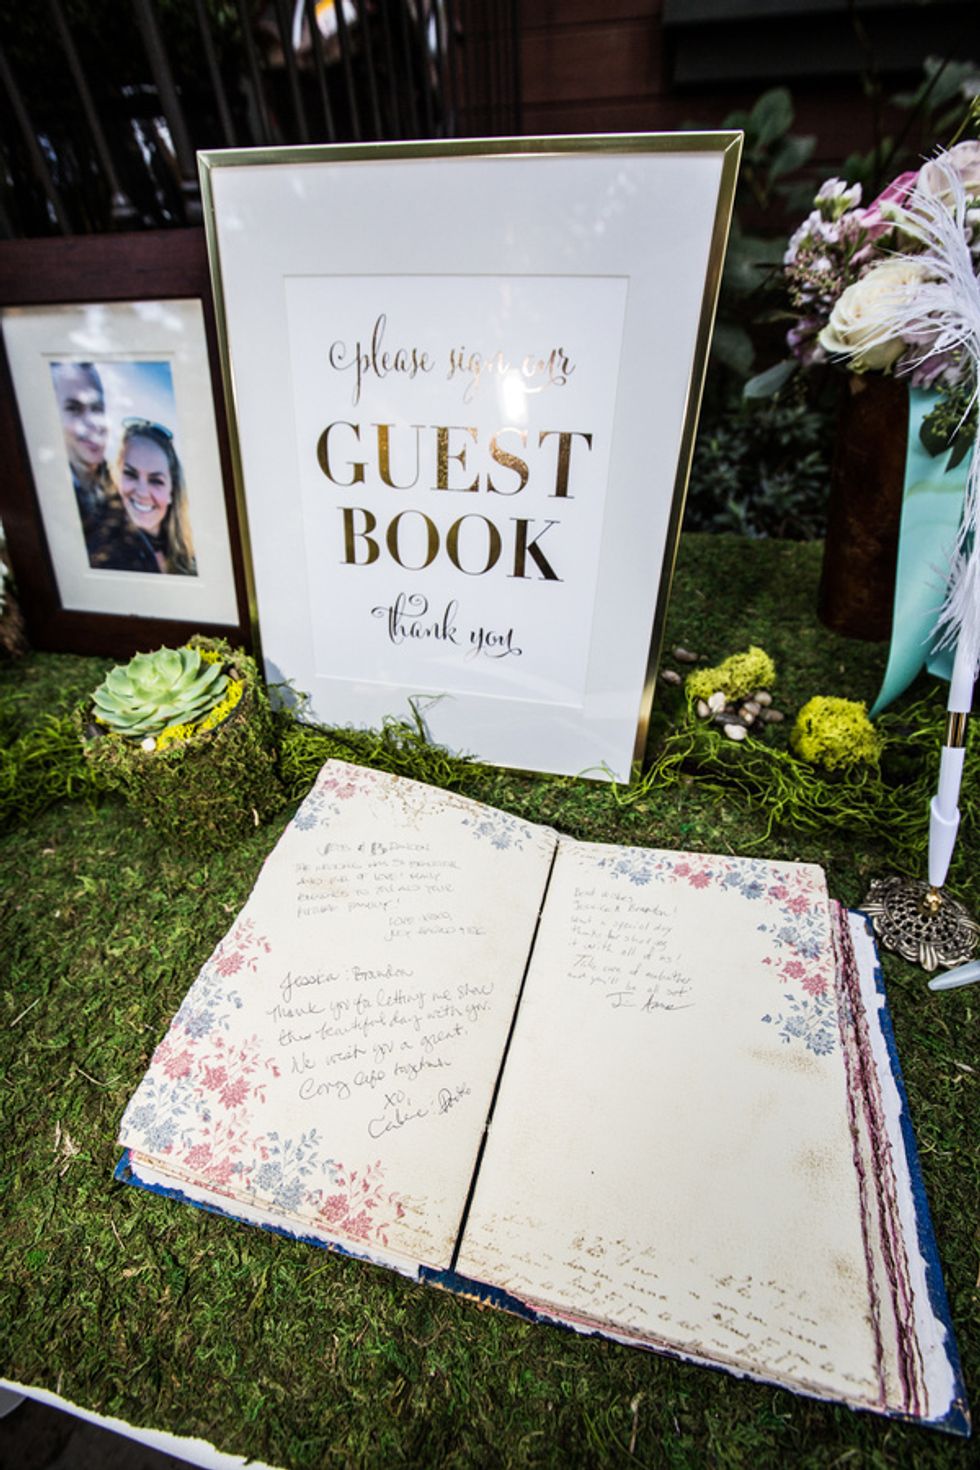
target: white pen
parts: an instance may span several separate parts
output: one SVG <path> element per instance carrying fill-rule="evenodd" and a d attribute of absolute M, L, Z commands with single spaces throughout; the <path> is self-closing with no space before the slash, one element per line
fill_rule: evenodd
<path fill-rule="evenodd" d="M 966 638 L 961 637 L 957 649 L 951 676 L 946 733 L 942 751 L 938 790 L 931 800 L 929 820 L 928 876 L 931 891 L 926 900 L 926 907 L 935 912 L 942 903 L 940 892 L 945 882 L 955 843 L 960 817 L 958 803 L 965 753 L 968 719 L 972 705 L 974 672 L 973 649 L 968 647 Z"/>
<path fill-rule="evenodd" d="M 946 990 L 956 988 L 970 984 L 980 980 L 980 961 L 976 960 L 959 966 L 949 971 L 944 975 L 933 978 L 928 981 L 928 987 L 934 991 Z"/>

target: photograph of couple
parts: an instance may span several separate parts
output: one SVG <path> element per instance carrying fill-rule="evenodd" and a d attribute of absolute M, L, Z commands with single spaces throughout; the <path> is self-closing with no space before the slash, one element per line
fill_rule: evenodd
<path fill-rule="evenodd" d="M 176 408 L 169 362 L 122 361 L 53 361 L 50 368 L 88 561 L 92 569 L 197 576 L 197 571 L 183 470 L 170 424 L 176 421 Z"/>

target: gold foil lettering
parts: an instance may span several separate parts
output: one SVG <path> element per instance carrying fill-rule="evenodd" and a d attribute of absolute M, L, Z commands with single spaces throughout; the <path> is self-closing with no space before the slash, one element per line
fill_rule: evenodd
<path fill-rule="evenodd" d="M 345 427 L 352 430 L 356 440 L 360 440 L 360 426 L 342 421 L 338 421 L 327 426 L 319 437 L 316 450 L 318 462 L 322 471 L 326 477 L 339 486 L 348 488 L 365 480 L 365 467 L 363 462 L 354 462 L 350 464 L 354 477 L 347 482 L 339 481 L 332 472 L 329 455 L 329 436 L 336 427 Z"/>
<path fill-rule="evenodd" d="M 482 575 L 489 571 L 498 561 L 501 553 L 502 543 L 500 534 L 493 522 L 481 515 L 468 515 L 459 518 L 450 527 L 446 537 L 446 549 L 450 560 L 457 569 L 467 575 Z M 487 529 L 487 545 L 486 564 L 482 567 L 474 569 L 463 566 L 459 554 L 459 543 L 460 529 L 465 521 L 480 521 Z"/>
<path fill-rule="evenodd" d="M 421 451 L 420 447 L 421 425 L 412 425 L 416 432 L 416 462 L 414 478 L 405 484 L 401 485 L 395 483 L 391 476 L 390 457 L 390 432 L 393 425 L 383 424 L 373 425 L 377 434 L 378 462 L 379 474 L 384 484 L 393 489 L 407 489 L 413 487 L 418 481 L 420 474 Z"/>
<path fill-rule="evenodd" d="M 376 528 L 376 517 L 368 510 L 358 507 L 342 507 L 345 551 L 344 562 L 353 565 L 369 565 L 378 559 L 379 549 L 377 542 L 368 534 Z M 367 555 L 364 561 L 357 561 L 355 545 L 355 538 L 361 538 L 365 543 Z M 355 530 L 353 518 L 355 514 L 364 517 L 362 530 Z"/>
<path fill-rule="evenodd" d="M 528 541 L 528 527 L 534 523 L 524 518 L 512 518 L 515 522 L 516 528 L 513 578 L 522 578 L 526 576 L 526 559 L 529 554 L 545 580 L 561 580 L 536 543 L 558 522 L 549 520 L 533 540 Z"/>
<path fill-rule="evenodd" d="M 462 446 L 456 453 L 449 453 L 449 434 L 454 431 L 469 434 L 475 444 L 478 437 L 476 427 L 436 426 L 437 464 L 436 484 L 433 488 L 437 490 L 457 489 L 468 492 L 476 492 L 479 488 L 479 474 L 470 485 L 451 487 L 448 482 L 448 459 L 456 460 L 465 471 L 466 465 L 466 445 Z"/>
<path fill-rule="evenodd" d="M 519 477 L 519 483 L 510 490 L 502 489 L 493 483 L 488 471 L 487 480 L 487 492 L 496 494 L 511 495 L 520 493 L 528 483 L 529 469 L 525 460 L 500 448 L 498 441 L 501 435 L 507 433 L 517 434 L 523 448 L 527 442 L 527 431 L 511 426 L 503 426 L 490 440 L 490 454 L 494 462 L 515 472 Z"/>
<path fill-rule="evenodd" d="M 402 568 L 410 570 L 422 570 L 430 565 L 438 553 L 440 542 L 439 533 L 433 521 L 421 511 L 407 510 L 397 514 L 390 522 L 386 534 L 386 542 L 390 555 Z M 409 515 L 419 517 L 424 524 L 426 532 L 426 558 L 417 566 L 413 566 L 402 559 L 399 538 L 401 525 Z"/>
<path fill-rule="evenodd" d="M 568 488 L 571 454 L 571 442 L 574 437 L 582 437 L 591 451 L 593 434 L 579 431 L 546 430 L 539 433 L 539 447 L 544 444 L 545 439 L 556 434 L 559 440 L 555 489 L 553 493 L 554 497 L 568 497 Z"/>

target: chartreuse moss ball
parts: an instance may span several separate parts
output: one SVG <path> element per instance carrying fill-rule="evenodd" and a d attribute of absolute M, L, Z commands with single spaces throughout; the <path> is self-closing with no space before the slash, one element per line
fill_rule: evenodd
<path fill-rule="evenodd" d="M 742 699 L 757 690 L 770 688 L 776 679 L 775 666 L 771 658 L 762 648 L 751 646 L 747 651 L 734 654 L 715 667 L 695 670 L 686 678 L 686 690 L 690 698 L 708 700 L 715 691 L 722 691 L 730 702 Z"/>
<path fill-rule="evenodd" d="M 855 765 L 877 763 L 881 745 L 879 737 L 867 714 L 865 703 L 835 697 L 817 696 L 808 701 L 800 710 L 791 733 L 791 745 L 794 752 L 802 759 L 832 771 Z"/>

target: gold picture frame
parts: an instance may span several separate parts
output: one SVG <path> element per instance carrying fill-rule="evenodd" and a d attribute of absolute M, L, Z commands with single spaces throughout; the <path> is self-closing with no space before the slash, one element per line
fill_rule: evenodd
<path fill-rule="evenodd" d="M 421 709 L 433 740 L 498 765 L 627 780 L 645 745 L 741 149 L 741 134 L 724 132 L 396 143 L 203 153 L 199 165 L 254 635 L 270 675 L 311 693 L 310 716 L 330 723 L 377 724 L 386 716 Z M 546 364 L 548 347 L 564 353 L 565 368 L 534 382 L 525 364 Z M 416 429 L 415 481 L 392 469 L 394 449 L 410 467 L 410 430 Z M 348 451 L 343 474 L 330 457 L 335 443 Z M 561 542 L 565 563 L 545 550 Z M 358 504 L 340 504 L 353 485 Z M 398 497 L 416 486 L 415 504 Z"/>

